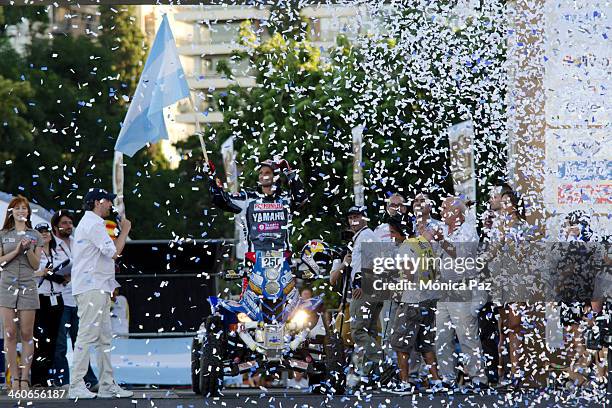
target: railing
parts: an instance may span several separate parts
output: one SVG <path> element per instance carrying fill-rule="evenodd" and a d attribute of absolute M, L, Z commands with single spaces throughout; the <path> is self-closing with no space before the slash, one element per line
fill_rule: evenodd
<path fill-rule="evenodd" d="M 187 337 L 191 337 L 195 336 L 198 332 L 150 332 L 148 333 L 121 333 L 113 335 L 117 338 L 170 338 Z"/>

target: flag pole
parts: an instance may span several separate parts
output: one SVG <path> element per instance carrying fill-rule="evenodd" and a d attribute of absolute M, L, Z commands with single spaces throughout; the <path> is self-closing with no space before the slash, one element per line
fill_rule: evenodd
<path fill-rule="evenodd" d="M 201 130 L 199 119 L 199 111 L 196 109 L 191 92 L 189 94 L 189 99 L 192 110 L 194 113 L 196 130 L 196 134 L 197 134 L 200 142 L 204 157 L 205 162 L 208 163 L 209 161 L 204 141 Z"/>

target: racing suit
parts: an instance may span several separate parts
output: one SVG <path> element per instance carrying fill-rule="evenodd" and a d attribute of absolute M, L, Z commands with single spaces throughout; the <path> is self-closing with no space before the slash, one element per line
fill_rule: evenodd
<path fill-rule="evenodd" d="M 304 205 L 308 199 L 302 183 L 298 176 L 297 171 L 292 171 L 285 171 L 288 181 L 289 193 L 282 192 L 278 186 L 273 194 L 264 194 L 260 187 L 256 190 L 244 190 L 234 194 L 229 194 L 216 184 L 212 178 L 209 179 L 210 190 L 213 204 L 222 210 L 242 215 L 242 227 L 245 233 L 249 252 L 273 250 L 290 250 L 291 215 Z"/>

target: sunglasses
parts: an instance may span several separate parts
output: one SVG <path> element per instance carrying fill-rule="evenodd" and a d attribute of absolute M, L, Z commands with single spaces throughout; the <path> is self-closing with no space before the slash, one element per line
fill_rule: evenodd
<path fill-rule="evenodd" d="M 45 223 L 40 223 L 42 224 L 37 224 L 34 229 L 38 231 L 39 232 L 48 232 L 50 231 L 50 227 L 49 225 Z"/>

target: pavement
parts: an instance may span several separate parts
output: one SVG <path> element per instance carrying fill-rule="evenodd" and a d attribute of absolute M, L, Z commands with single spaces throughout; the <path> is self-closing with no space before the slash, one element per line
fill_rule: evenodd
<path fill-rule="evenodd" d="M 274 389 L 227 389 L 222 397 L 212 398 L 203 398 L 186 389 L 148 389 L 132 389 L 135 393 L 134 397 L 125 399 L 70 400 L 66 398 L 28 398 L 22 399 L 10 398 L 5 392 L 0 397 L 0 408 L 24 407 L 35 408 L 194 408 L 220 407 L 224 408 L 245 407 L 293 407 L 297 408 L 318 407 L 392 408 L 397 407 L 455 407 L 459 408 L 474 407 L 502 408 L 509 407 L 594 407 L 611 406 L 612 398 L 607 401 L 605 395 L 597 395 L 591 390 L 573 394 L 565 392 L 538 390 L 527 390 L 503 393 L 492 390 L 484 395 L 442 394 L 431 395 L 425 394 L 402 396 L 376 391 L 364 396 L 340 396 L 330 397 L 310 394 L 296 390 Z"/>

